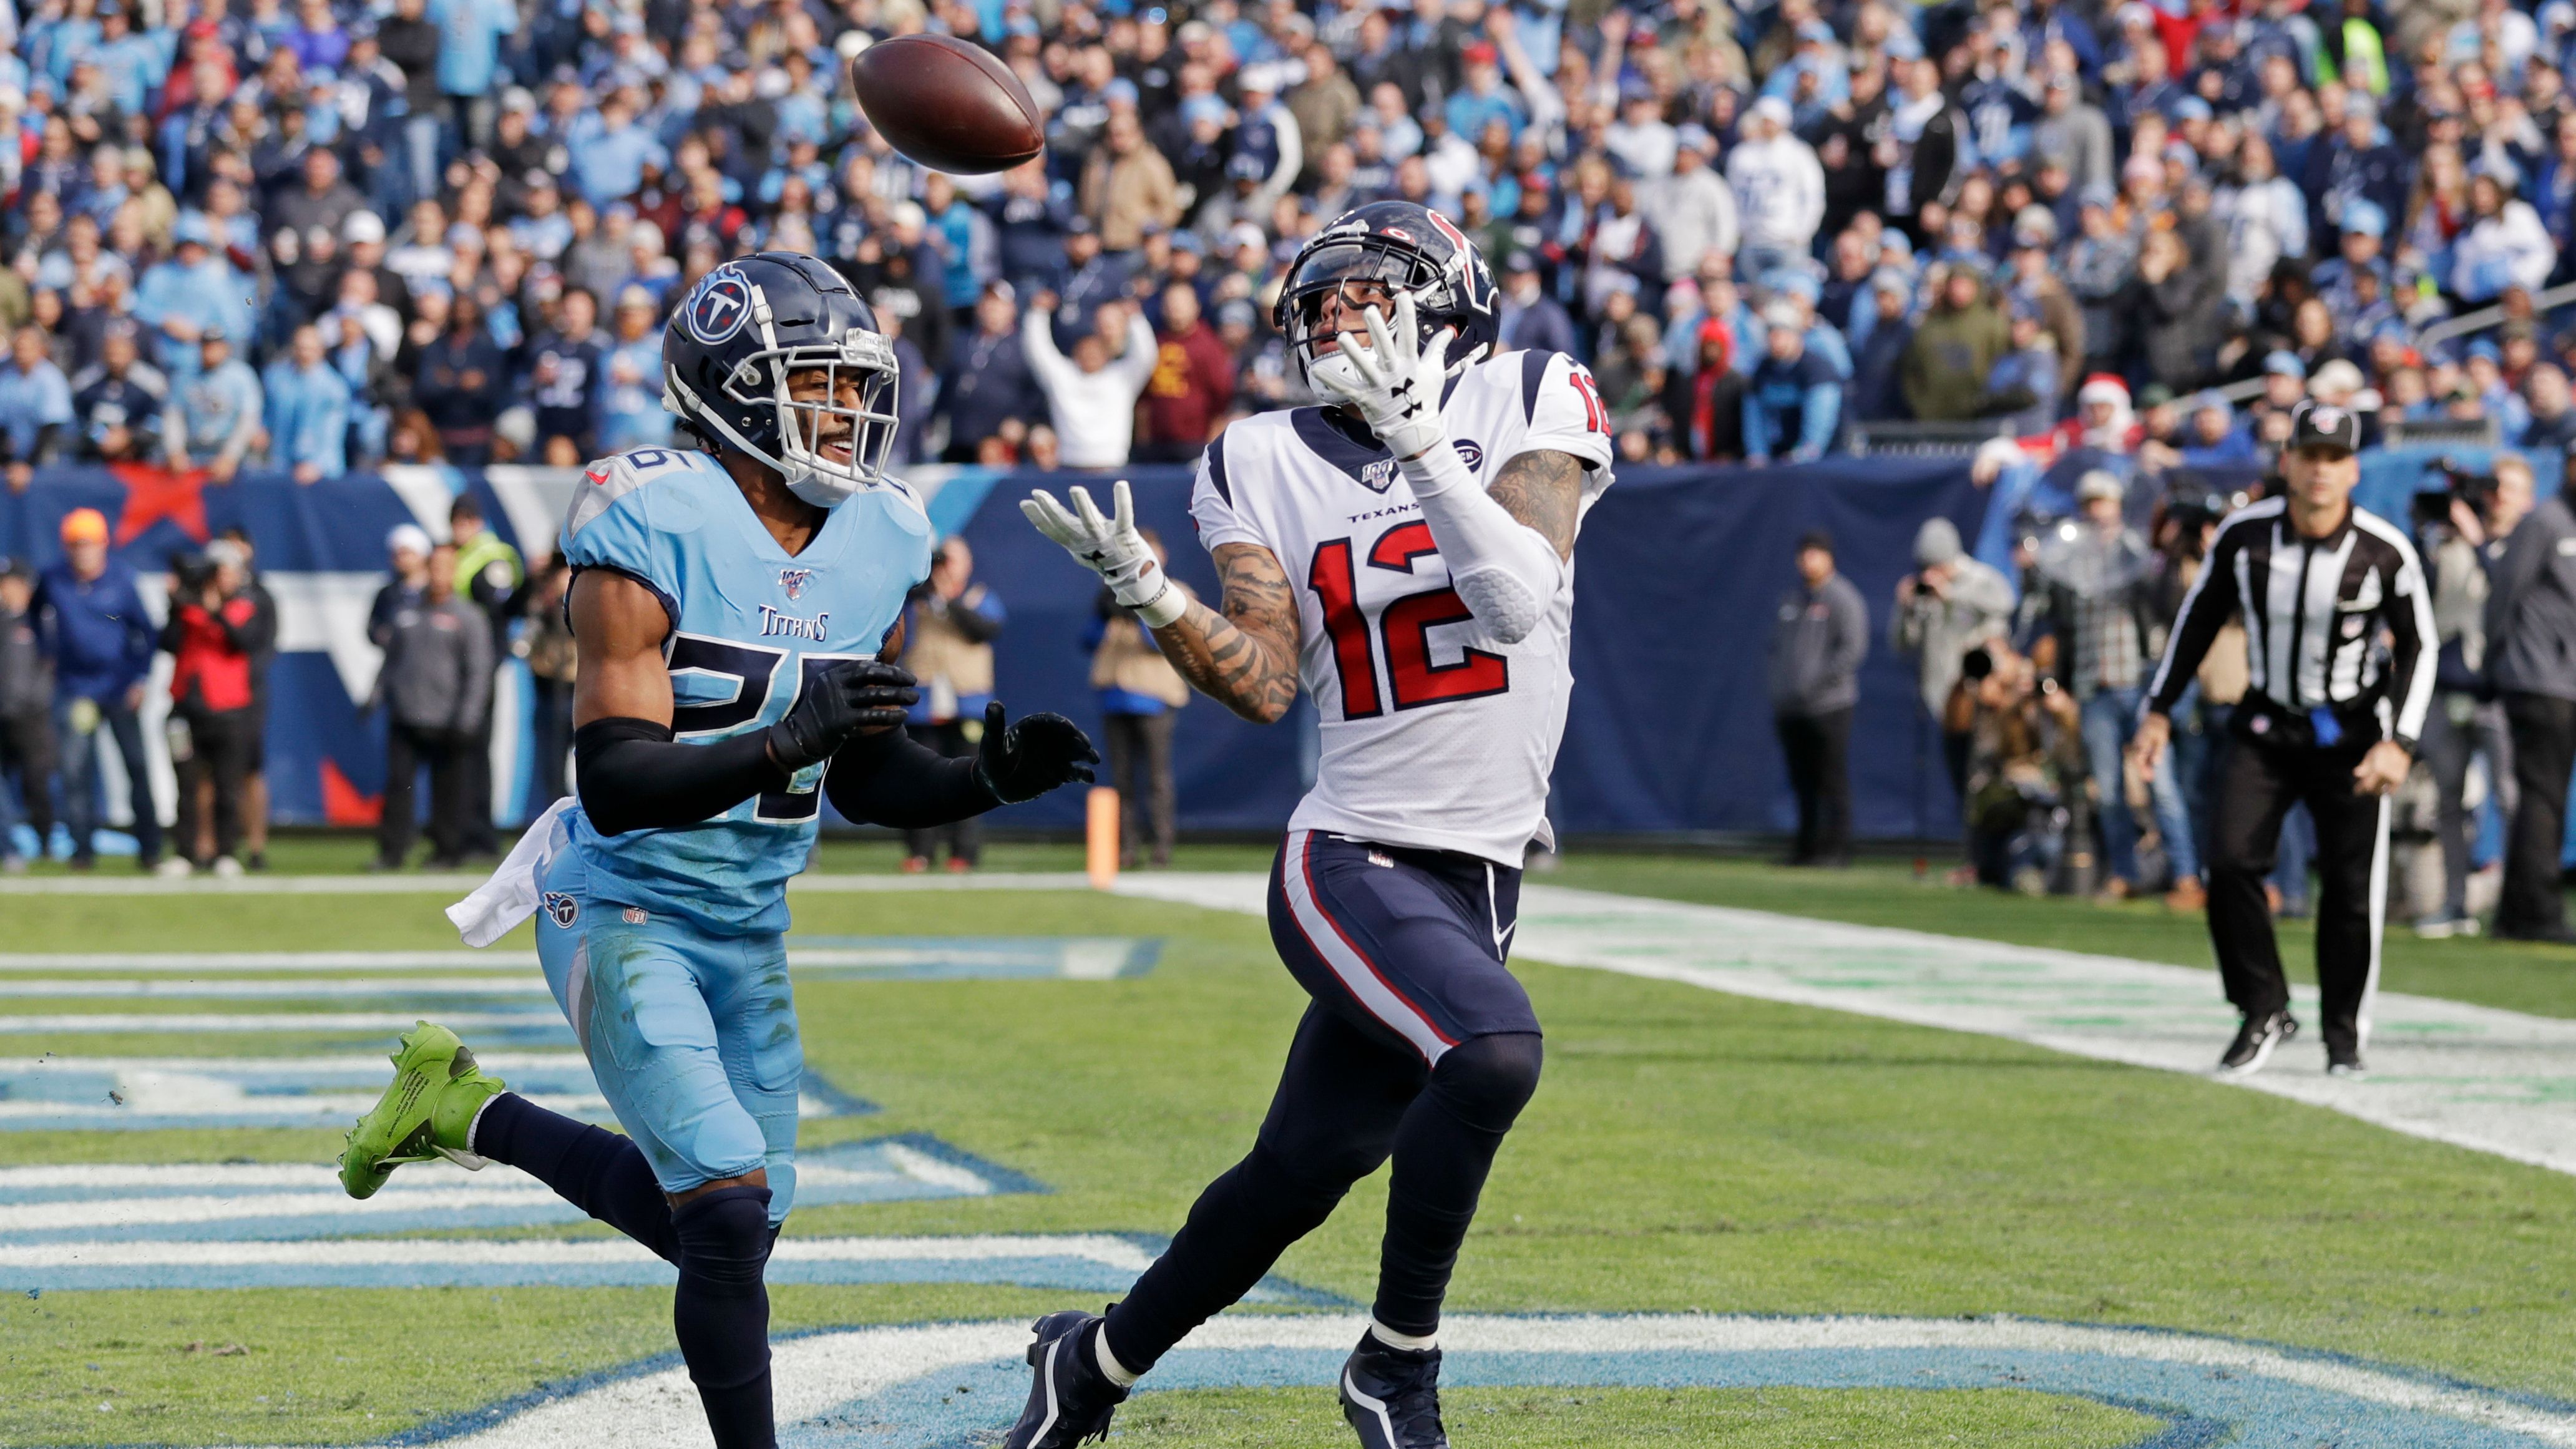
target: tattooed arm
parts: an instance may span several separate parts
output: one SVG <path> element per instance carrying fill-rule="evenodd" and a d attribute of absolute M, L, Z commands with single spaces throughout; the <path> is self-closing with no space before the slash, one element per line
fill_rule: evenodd
<path fill-rule="evenodd" d="M 1584 461 L 1569 453 L 1543 449 L 1518 454 L 1505 463 L 1487 490 L 1489 496 L 1516 520 L 1534 530 L 1555 549 L 1560 559 L 1570 559 L 1579 518 Z"/>
<path fill-rule="evenodd" d="M 1245 543 L 1221 544 L 1211 552 L 1222 581 L 1221 613 L 1194 599 L 1176 621 L 1151 631 L 1164 654 L 1195 687 L 1245 719 L 1271 724 L 1285 715 L 1299 688 L 1298 661 L 1301 627 L 1291 583 L 1275 555 L 1267 548 Z"/>

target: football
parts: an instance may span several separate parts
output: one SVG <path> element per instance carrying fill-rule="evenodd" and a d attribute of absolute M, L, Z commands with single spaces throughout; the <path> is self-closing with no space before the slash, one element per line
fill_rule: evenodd
<path fill-rule="evenodd" d="M 852 78 L 858 101 L 869 123 L 899 152 L 926 167 L 954 174 L 982 174 L 1006 170 L 1036 157 L 1045 146 L 1040 115 L 1026 87 L 995 55 L 979 46 L 944 35 L 918 34 L 895 37 L 868 47 L 852 61 Z"/>

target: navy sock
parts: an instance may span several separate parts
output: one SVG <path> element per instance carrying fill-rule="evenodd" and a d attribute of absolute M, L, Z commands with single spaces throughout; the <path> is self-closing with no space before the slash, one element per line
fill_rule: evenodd
<path fill-rule="evenodd" d="M 679 1278 L 673 1311 L 680 1350 L 701 1396 L 717 1449 L 775 1449 L 768 1334 L 769 1306 L 762 1277 L 773 1236 L 766 1212 L 771 1195 L 766 1187 L 724 1187 L 679 1205 L 669 1214 L 679 1245 Z"/>
<path fill-rule="evenodd" d="M 1474 1216 L 1482 1188 L 1502 1140 L 1537 1087 L 1543 1056 L 1541 1038 L 1529 1032 L 1475 1037 L 1448 1052 L 1431 1075 L 1429 1085 L 1406 1112 L 1396 1137 L 1379 1287 L 1372 1315 L 1390 1330 L 1409 1335 L 1433 1335 L 1460 1247 Z"/>
<path fill-rule="evenodd" d="M 473 1131 L 473 1150 L 479 1155 L 516 1167 L 534 1176 L 592 1217 L 613 1226 L 667 1261 L 678 1262 L 680 1251 L 668 1202 L 643 1154 L 631 1139 L 541 1108 L 513 1092 L 497 1094 L 483 1109 Z"/>

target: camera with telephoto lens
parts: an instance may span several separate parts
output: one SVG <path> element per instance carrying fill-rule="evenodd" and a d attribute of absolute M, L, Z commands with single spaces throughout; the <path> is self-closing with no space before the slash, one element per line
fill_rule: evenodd
<path fill-rule="evenodd" d="M 169 563 L 176 583 L 175 596 L 192 601 L 215 585 L 218 569 L 216 563 L 201 553 L 174 554 Z"/>
<path fill-rule="evenodd" d="M 2419 491 L 2411 497 L 2411 515 L 2417 526 L 2436 525 L 2449 526 L 2454 501 L 2465 504 L 2482 523 L 2491 521 L 2499 485 L 2494 473 L 2477 471 L 2453 457 L 2445 456 L 2433 464 L 2433 470 L 2444 479 L 2444 487 Z"/>

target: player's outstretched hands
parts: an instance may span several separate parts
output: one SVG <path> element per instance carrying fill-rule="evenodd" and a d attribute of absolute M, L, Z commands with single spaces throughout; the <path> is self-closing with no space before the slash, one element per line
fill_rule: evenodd
<path fill-rule="evenodd" d="M 1092 782 L 1100 756 L 1085 733 L 1066 717 L 1052 713 L 1034 713 L 1006 726 L 1004 705 L 997 701 L 988 704 L 975 767 L 977 778 L 1003 803 L 1020 803 L 1074 781 Z"/>
<path fill-rule="evenodd" d="M 1379 308 L 1372 306 L 1361 312 L 1370 344 L 1364 349 L 1350 332 L 1341 333 L 1337 349 L 1309 367 L 1309 377 L 1357 410 L 1372 432 L 1400 460 L 1418 457 L 1444 438 L 1440 407 L 1448 369 L 1448 350 L 1457 338 L 1454 329 L 1444 329 L 1426 344 L 1421 341 L 1412 294 L 1399 292 L 1395 298 L 1392 328 Z"/>
<path fill-rule="evenodd" d="M 786 716 L 766 732 L 771 757 L 789 774 L 830 757 L 863 729 L 903 726 L 909 708 L 919 700 L 915 677 L 901 667 L 877 659 L 841 663 L 817 676 Z"/>
<path fill-rule="evenodd" d="M 1035 527 L 1103 579 L 1120 605 L 1137 610 L 1149 626 L 1160 627 L 1178 615 L 1186 600 L 1172 584 L 1135 525 L 1131 489 L 1126 479 L 1113 483 L 1113 510 L 1104 518 L 1083 486 L 1069 488 L 1070 510 L 1046 490 L 1036 490 L 1019 506 Z"/>

